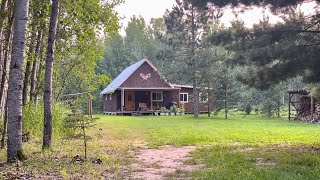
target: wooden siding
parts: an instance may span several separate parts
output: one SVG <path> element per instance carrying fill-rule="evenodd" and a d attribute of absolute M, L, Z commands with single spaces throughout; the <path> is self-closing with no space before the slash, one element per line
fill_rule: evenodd
<path fill-rule="evenodd" d="M 120 106 L 119 104 L 118 106 L 117 99 L 119 99 L 119 97 L 120 91 L 115 91 L 115 92 L 111 94 L 106 94 L 108 95 L 104 94 L 103 96 L 104 108 L 104 112 L 116 112 Z M 111 95 L 111 100 L 110 98 Z"/>
<path fill-rule="evenodd" d="M 179 96 L 180 92 L 179 94 L 180 91 L 178 90 L 174 90 L 176 91 L 164 91 L 163 98 L 164 105 L 167 109 L 171 109 L 170 108 L 172 104 L 172 102 L 177 102 L 175 103 L 179 104 Z"/>
<path fill-rule="evenodd" d="M 193 107 L 193 89 L 189 88 L 187 88 L 181 87 L 180 93 L 184 93 L 188 93 L 188 103 L 184 103 L 185 109 L 186 112 L 188 113 L 192 113 L 194 112 Z M 208 110 L 208 103 L 203 103 L 199 102 L 199 112 L 207 112 Z M 179 98 L 178 102 L 180 102 L 180 94 L 179 94 L 178 98 Z M 212 104 L 210 107 L 210 111 L 212 111 Z"/>
<path fill-rule="evenodd" d="M 185 112 L 189 113 L 193 112 L 193 99 L 192 101 L 193 97 L 192 99 L 193 95 L 193 89 L 189 88 L 184 88 L 182 87 L 181 89 L 178 98 L 179 96 L 179 100 L 178 100 L 180 104 L 180 93 L 188 93 L 188 103 L 183 103 L 185 108 Z"/>
<path fill-rule="evenodd" d="M 148 88 L 148 87 L 152 88 L 161 87 L 170 88 L 170 86 L 165 80 L 160 77 L 159 73 L 152 68 L 147 62 L 144 62 L 128 79 L 124 81 L 120 87 L 129 87 L 144 88 Z M 148 77 L 150 78 L 144 79 L 140 76 L 140 72 L 141 73 L 145 76 L 149 74 L 152 76 Z"/>

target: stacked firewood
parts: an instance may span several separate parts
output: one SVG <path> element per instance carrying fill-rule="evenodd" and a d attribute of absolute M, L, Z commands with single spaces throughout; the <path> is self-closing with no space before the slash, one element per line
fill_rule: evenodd
<path fill-rule="evenodd" d="M 314 113 L 312 122 L 315 123 L 320 123 L 320 102 L 316 102 L 314 108 Z"/>
<path fill-rule="evenodd" d="M 308 97 L 303 97 L 301 98 L 300 99 L 300 103 L 298 109 L 298 119 L 303 121 L 315 123 L 320 123 L 320 102 L 314 101 L 314 109 L 313 118 L 311 115 L 311 99 Z"/>

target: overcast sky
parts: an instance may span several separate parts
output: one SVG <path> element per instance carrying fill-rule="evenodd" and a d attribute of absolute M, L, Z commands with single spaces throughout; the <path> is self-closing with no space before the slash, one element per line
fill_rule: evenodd
<path fill-rule="evenodd" d="M 171 9 L 174 4 L 175 4 L 175 0 L 125 0 L 125 3 L 120 5 L 116 7 L 116 11 L 118 12 L 120 17 L 125 17 L 119 22 L 125 27 L 130 19 L 134 15 L 141 15 L 148 24 L 151 18 L 155 18 L 162 17 L 167 9 Z M 256 9 L 249 10 L 244 13 L 239 15 L 239 19 L 240 18 L 244 20 L 247 27 L 251 26 L 255 23 L 259 23 L 259 19 L 263 18 L 262 8 L 259 9 L 255 8 Z M 234 19 L 234 15 L 233 15 L 231 10 L 227 10 L 221 20 L 226 26 L 230 26 L 230 21 Z M 301 9 L 305 14 L 311 11 L 315 4 L 316 3 L 309 3 L 302 6 Z M 280 19 L 271 15 L 267 11 L 264 13 L 269 14 L 270 22 L 274 22 Z M 124 32 L 122 27 L 121 33 L 123 36 Z"/>

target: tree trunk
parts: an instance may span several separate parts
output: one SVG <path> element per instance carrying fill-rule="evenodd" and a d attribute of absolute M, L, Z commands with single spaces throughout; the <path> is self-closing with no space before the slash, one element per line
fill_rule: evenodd
<path fill-rule="evenodd" d="M 7 161 L 10 162 L 17 160 L 23 160 L 22 145 L 22 98 L 23 72 L 24 68 L 23 64 L 25 56 L 25 44 L 27 24 L 28 15 L 29 1 L 27 0 L 15 0 L 14 21 L 14 29 L 12 47 L 12 51 L 10 69 L 7 106 L 8 104 L 8 140 L 7 157 Z"/>
<path fill-rule="evenodd" d="M 227 119 L 228 115 L 228 108 L 227 93 L 227 87 L 225 84 L 224 89 L 224 103 L 225 115 L 225 119 Z"/>
<path fill-rule="evenodd" d="M 36 81 L 37 75 L 37 58 L 39 55 L 40 51 L 40 47 L 42 40 L 42 33 L 40 29 L 38 32 L 37 42 L 36 46 L 34 59 L 33 61 L 32 70 L 30 86 L 30 102 L 33 104 L 35 104 L 35 95 L 36 85 L 37 79 Z"/>
<path fill-rule="evenodd" d="M 208 117 L 212 116 L 211 115 L 210 107 L 211 99 L 210 87 L 210 83 L 208 80 L 207 85 L 207 89 L 208 87 L 207 92 L 208 90 L 207 97 L 208 95 L 207 100 L 208 105 L 207 103 L 208 108 L 207 106 L 208 110 Z"/>
<path fill-rule="evenodd" d="M 1 149 L 4 149 L 5 148 L 5 144 L 7 132 L 7 127 L 8 117 L 8 113 L 7 104 L 5 105 L 5 109 L 4 113 L 5 112 L 3 125 L 3 129 L 1 143 Z"/>
<path fill-rule="evenodd" d="M 197 83 L 196 72 L 195 52 L 196 39 L 195 34 L 195 21 L 194 23 L 195 18 L 194 15 L 195 11 L 193 5 L 192 7 L 191 15 L 192 21 L 192 40 L 191 44 L 192 48 L 191 50 L 192 60 L 192 64 L 193 82 L 193 95 L 194 113 L 194 117 L 197 118 L 198 118 L 199 114 L 199 107 Z"/>
<path fill-rule="evenodd" d="M 23 106 L 26 105 L 27 101 L 28 87 L 30 78 L 31 68 L 31 60 L 33 56 L 34 52 L 34 43 L 36 36 L 35 27 L 33 27 L 32 32 L 30 43 L 29 51 L 27 59 L 28 59 L 27 61 L 25 73 L 24 78 L 23 91 L 22 98 L 23 102 Z"/>
<path fill-rule="evenodd" d="M 36 86 L 35 90 L 34 99 L 35 105 L 37 105 L 37 100 L 40 93 L 41 92 L 43 92 L 43 88 L 42 86 L 44 81 L 42 78 L 41 80 L 42 70 L 43 72 L 45 62 L 44 61 L 44 49 L 45 49 L 43 41 L 44 40 L 42 37 L 40 44 L 39 62 L 39 63 L 36 75 Z M 43 81 L 41 81 L 42 79 Z"/>
<path fill-rule="evenodd" d="M 36 75 L 37 73 L 36 80 L 37 80 L 36 83 L 36 88 L 34 96 L 34 102 L 36 106 L 37 104 L 37 100 L 40 93 L 40 92 L 44 91 L 41 89 L 42 87 L 41 85 L 44 83 L 40 81 L 41 79 L 41 74 L 44 68 L 44 62 L 41 61 L 43 61 L 43 57 L 42 56 L 43 50 L 40 50 L 41 54 L 40 55 L 41 57 L 39 59 L 39 65 Z"/>
<path fill-rule="evenodd" d="M 8 0 L 2 0 L 0 8 L 0 77 L 2 77 L 3 69 L 4 68 L 3 61 L 3 57 L 2 59 L 3 53 L 2 55 L 3 51 L 3 38 L 2 40 L 3 34 L 3 30 L 4 30 L 3 26 L 3 22 L 4 18 L 2 18 L 5 11 L 6 11 L 7 1 Z M 0 78 L 0 87 L 2 82 Z"/>
<path fill-rule="evenodd" d="M 281 97 L 279 97 L 277 100 L 277 117 L 280 118 L 280 113 L 281 103 L 279 98 Z"/>
<path fill-rule="evenodd" d="M 0 88 L 0 113 L 1 115 L 3 111 L 4 112 L 5 103 L 7 99 L 7 95 L 8 79 L 9 76 L 11 59 L 9 57 L 11 46 L 12 34 L 12 30 L 13 18 L 12 13 L 13 13 L 11 9 L 12 9 L 10 4 L 8 4 L 8 24 L 5 37 L 4 51 L 2 76 L 1 77 L 1 83 L 2 81 Z"/>
<path fill-rule="evenodd" d="M 46 59 L 45 79 L 44 96 L 44 124 L 43 145 L 43 149 L 52 147 L 51 146 L 52 132 L 52 79 L 53 73 L 54 51 L 54 47 L 56 35 L 58 21 L 59 7 L 60 3 L 59 0 L 52 0 L 51 14 L 50 18 L 50 22 L 48 38 L 47 54 Z"/>

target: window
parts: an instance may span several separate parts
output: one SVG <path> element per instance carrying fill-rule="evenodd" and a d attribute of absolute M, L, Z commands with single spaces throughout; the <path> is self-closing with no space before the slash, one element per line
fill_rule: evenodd
<path fill-rule="evenodd" d="M 184 103 L 188 103 L 188 93 L 180 93 L 180 102 Z"/>
<path fill-rule="evenodd" d="M 163 92 L 152 92 L 152 101 L 163 101 Z"/>

